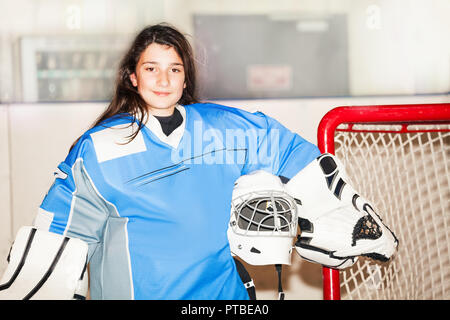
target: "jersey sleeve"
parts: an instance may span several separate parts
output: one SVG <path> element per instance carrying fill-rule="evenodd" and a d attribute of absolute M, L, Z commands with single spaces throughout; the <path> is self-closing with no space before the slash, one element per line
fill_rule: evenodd
<path fill-rule="evenodd" d="M 43 229 L 60 234 L 81 239 L 88 243 L 89 249 L 88 257 L 89 259 L 102 239 L 102 234 L 108 214 L 107 206 L 103 198 L 96 189 L 92 176 L 97 174 L 95 165 L 96 161 L 92 161 L 92 142 L 88 136 L 79 141 L 69 153 L 66 159 L 59 164 L 54 174 L 55 179 L 38 210 L 34 223 L 37 228 Z"/>
<path fill-rule="evenodd" d="M 317 158 L 320 154 L 318 147 L 303 138 L 299 135 L 289 130 L 276 120 L 260 112 L 253 114 L 253 123 L 257 129 L 253 134 L 253 138 L 249 138 L 247 162 L 243 169 L 242 174 L 246 174 L 256 170 L 265 170 L 275 175 L 284 177 L 290 179 L 312 161 Z"/>

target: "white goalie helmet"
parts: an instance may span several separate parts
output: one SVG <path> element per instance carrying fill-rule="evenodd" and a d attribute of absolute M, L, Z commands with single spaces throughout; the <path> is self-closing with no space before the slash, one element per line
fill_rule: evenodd
<path fill-rule="evenodd" d="M 290 265 L 293 246 L 293 240 L 297 232 L 297 207 L 293 198 L 285 192 L 280 178 L 267 172 L 260 170 L 243 176 L 236 180 L 232 198 L 230 221 L 227 233 L 232 254 L 237 255 L 246 262 L 253 265 L 286 264 Z"/>

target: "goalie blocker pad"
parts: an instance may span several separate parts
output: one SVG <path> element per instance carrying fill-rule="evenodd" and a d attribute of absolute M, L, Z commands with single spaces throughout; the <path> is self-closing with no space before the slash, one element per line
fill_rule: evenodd
<path fill-rule="evenodd" d="M 22 227 L 17 234 L 8 257 L 8 265 L 0 283 L 0 299 L 13 300 L 25 299 L 50 300 L 60 300 L 85 299 L 88 287 L 88 277 L 86 273 L 88 245 L 82 240 L 68 237 L 30 227 Z"/>
<path fill-rule="evenodd" d="M 388 261 L 396 251 L 398 244 L 398 240 L 394 234 L 383 222 L 370 203 L 358 194 L 348 183 L 344 167 L 335 156 L 325 153 L 320 156 L 303 169 L 286 184 L 287 192 L 301 203 L 298 207 L 299 226 L 301 233 L 298 237 L 295 246 L 297 253 L 304 259 L 321 264 L 328 267 L 339 269 L 349 267 L 355 263 L 359 256 L 365 256 L 383 262 Z"/>

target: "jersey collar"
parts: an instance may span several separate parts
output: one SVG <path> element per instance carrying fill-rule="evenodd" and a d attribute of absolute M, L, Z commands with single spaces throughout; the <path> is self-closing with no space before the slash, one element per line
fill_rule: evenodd
<path fill-rule="evenodd" d="M 148 119 L 146 123 L 146 127 L 160 140 L 175 149 L 177 148 L 180 142 L 185 130 L 186 122 L 186 111 L 184 107 L 180 105 L 174 106 L 179 110 L 183 118 L 183 120 L 179 127 L 174 130 L 169 136 L 166 136 L 163 131 L 160 123 L 157 118 L 152 115 L 148 112 Z"/>

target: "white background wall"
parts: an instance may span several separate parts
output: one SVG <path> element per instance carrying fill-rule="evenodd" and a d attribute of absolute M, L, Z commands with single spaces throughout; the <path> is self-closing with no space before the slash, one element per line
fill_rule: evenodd
<path fill-rule="evenodd" d="M 0 0 L 0 102 L 14 102 L 23 101 L 20 77 L 19 38 L 28 35 L 118 34 L 134 36 L 144 25 L 165 21 L 171 23 L 189 35 L 194 36 L 193 23 L 193 14 L 268 14 L 291 17 L 306 15 L 346 14 L 348 27 L 350 95 L 403 95 L 448 93 L 450 89 L 450 1 L 445 0 L 243 0 L 91 0 Z"/>

